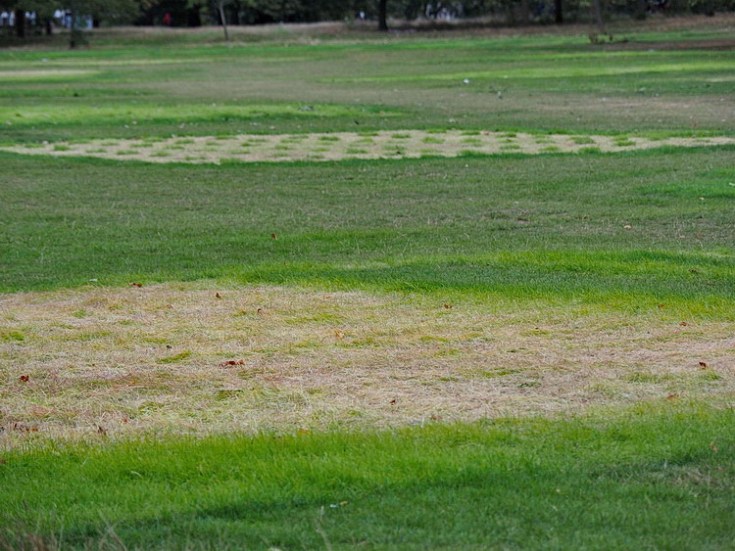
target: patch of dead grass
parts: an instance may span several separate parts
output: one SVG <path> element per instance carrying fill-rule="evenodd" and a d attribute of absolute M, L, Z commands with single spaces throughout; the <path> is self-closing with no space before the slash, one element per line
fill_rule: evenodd
<path fill-rule="evenodd" d="M 574 314 L 561 307 L 520 307 L 508 310 L 482 303 L 444 304 L 434 297 L 322 291 L 276 287 L 226 287 L 203 283 L 16 294 L 0 296 L 0 334 L 13 336 L 0 340 L 0 439 L 6 447 L 33 438 L 71 438 L 179 431 L 198 434 L 214 432 L 396 426 L 440 420 L 472 420 L 489 417 L 580 413 L 592 407 L 623 405 L 649 399 L 732 399 L 735 383 L 735 325 L 724 322 L 681 323 L 656 315 L 627 319 L 615 313 Z"/>
<path fill-rule="evenodd" d="M 0 78 L 5 81 L 24 80 L 58 78 L 71 78 L 88 76 L 96 74 L 99 71 L 93 70 L 69 69 L 24 69 L 22 70 L 4 70 L 0 71 Z"/>
<path fill-rule="evenodd" d="M 297 135 L 241 135 L 213 138 L 207 136 L 163 139 L 142 148 L 138 140 L 90 140 L 83 143 L 61 142 L 29 146 L 25 145 L 5 146 L 0 149 L 24 154 L 87 157 L 166 163 L 176 162 L 217 164 L 226 161 L 253 162 L 275 162 L 313 160 L 332 161 L 347 159 L 415 158 L 428 156 L 451 157 L 467 154 L 497 154 L 506 152 L 537 154 L 552 151 L 563 153 L 576 153 L 592 147 L 605 152 L 614 152 L 665 147 L 700 147 L 735 144 L 734 137 L 718 137 L 650 139 L 639 137 L 628 137 L 624 143 L 612 136 L 545 134 L 541 136 L 524 133 L 504 133 L 485 131 L 469 136 L 458 130 L 435 132 L 409 130 L 400 132 L 376 132 L 367 139 L 362 134 L 347 132 L 303 134 Z"/>

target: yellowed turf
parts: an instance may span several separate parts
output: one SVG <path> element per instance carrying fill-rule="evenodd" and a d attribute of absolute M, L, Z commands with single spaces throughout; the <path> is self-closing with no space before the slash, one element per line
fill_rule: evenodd
<path fill-rule="evenodd" d="M 300 288 L 219 286 L 213 283 L 200 283 L 0 295 L 0 444 L 7 447 L 35 438 L 107 438 L 132 434 L 178 431 L 199 434 L 228 431 L 301 430 L 335 427 L 380 427 L 505 416 L 560 415 L 582 412 L 592 407 L 626 405 L 649 399 L 728 401 L 735 396 L 735 323 L 677 320 L 661 311 L 630 318 L 618 313 L 592 313 L 545 305 L 508 308 L 496 303 L 446 303 L 437 298 L 360 292 L 331 293 Z"/>
<path fill-rule="evenodd" d="M 41 79 L 53 79 L 57 78 L 61 79 L 68 78 L 84 77 L 96 74 L 99 71 L 93 70 L 69 69 L 37 69 L 12 70 L 0 70 L 0 81 L 30 80 Z"/>
<path fill-rule="evenodd" d="M 606 152 L 615 152 L 666 147 L 696 147 L 735 144 L 734 137 L 670 138 L 656 140 L 639 137 L 619 138 L 597 135 L 536 135 L 521 133 L 444 131 L 438 132 L 407 130 L 364 134 L 348 132 L 303 134 L 176 137 L 154 140 L 108 139 L 87 141 L 83 143 L 65 142 L 4 146 L 0 149 L 17 153 L 62 156 L 77 156 L 162 163 L 178 162 L 197 163 L 219 163 L 225 161 L 258 162 L 309 161 L 330 161 L 346 159 L 395 159 L 433 156 L 454 157 L 464 154 L 489 154 L 512 153 L 534 154 L 554 152 L 575 153 L 591 148 Z"/>

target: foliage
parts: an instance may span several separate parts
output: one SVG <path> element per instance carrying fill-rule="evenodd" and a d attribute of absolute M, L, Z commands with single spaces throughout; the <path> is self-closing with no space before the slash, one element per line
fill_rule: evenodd
<path fill-rule="evenodd" d="M 173 24 L 195 26 L 205 19 L 215 23 L 219 21 L 219 4 L 223 4 L 228 24 L 258 24 L 278 22 L 308 22 L 350 19 L 361 13 L 372 20 L 378 17 L 380 1 L 374 0 L 353 0 L 346 2 L 339 0 L 229 0 L 222 2 L 211 0 L 0 0 L 0 8 L 34 11 L 47 18 L 57 8 L 72 8 L 81 13 L 86 13 L 110 23 L 134 21 L 145 24 L 160 24 L 162 14 L 167 12 L 175 15 Z M 386 3 L 388 16 L 409 20 L 420 19 L 490 17 L 503 19 L 510 23 L 534 21 L 549 22 L 554 20 L 556 11 L 562 4 L 557 0 L 540 0 L 533 2 L 522 0 L 458 0 L 452 1 L 390 0 Z M 733 0 L 607 0 L 603 8 L 610 13 L 631 15 L 640 19 L 650 12 L 680 13 L 687 12 L 712 14 L 719 11 L 732 11 L 735 7 Z M 587 20 L 590 16 L 591 0 L 568 0 L 563 3 L 565 20 Z"/>
<path fill-rule="evenodd" d="M 49 17 L 56 9 L 73 9 L 78 13 L 88 14 L 108 22 L 131 21 L 137 13 L 139 5 L 137 0 L 0 0 L 0 7 L 6 8 L 19 9 L 26 11 L 35 11 L 42 17 Z"/>

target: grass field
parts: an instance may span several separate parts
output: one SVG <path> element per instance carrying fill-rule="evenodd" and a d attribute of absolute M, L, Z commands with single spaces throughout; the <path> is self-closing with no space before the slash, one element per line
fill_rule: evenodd
<path fill-rule="evenodd" d="M 735 483 L 735 163 L 735 18 L 724 17 L 616 27 L 612 43 L 592 46 L 581 28 L 530 33 L 490 31 L 379 36 L 362 30 L 319 26 L 235 31 L 235 42 L 224 45 L 216 33 L 105 31 L 93 38 L 93 47 L 73 52 L 41 46 L 0 52 L 0 549 L 344 549 L 629 548 L 726 549 L 732 545 Z"/>

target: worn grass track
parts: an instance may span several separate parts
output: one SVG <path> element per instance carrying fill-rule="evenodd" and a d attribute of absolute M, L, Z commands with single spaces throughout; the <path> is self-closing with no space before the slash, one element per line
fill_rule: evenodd
<path fill-rule="evenodd" d="M 539 135 L 511 132 L 467 131 L 425 131 L 406 130 L 398 132 L 330 133 L 182 137 L 163 139 L 119 140 L 85 140 L 81 142 L 63 142 L 9 146 L 0 146 L 0 150 L 33 155 L 84 157 L 164 163 L 278 162 L 299 161 L 336 161 L 354 159 L 394 159 L 505 154 L 624 152 L 661 148 L 735 145 L 735 137 L 646 138 L 626 136 L 574 135 L 544 134 Z"/>
<path fill-rule="evenodd" d="M 647 400 L 700 401 L 726 406 L 735 391 L 733 322 L 685 318 L 662 307 L 640 315 L 540 302 L 519 306 L 508 302 L 416 295 L 315 291 L 310 289 L 197 284 L 120 289 L 95 289 L 3 297 L 0 301 L 0 376 L 2 380 L 0 422 L 6 429 L 5 442 L 8 447 L 28 439 L 73 439 L 93 437 L 99 433 L 116 438 L 142 433 L 213 433 L 374 428 L 490 418 L 578 415 L 601 407 L 628 406 Z"/>

